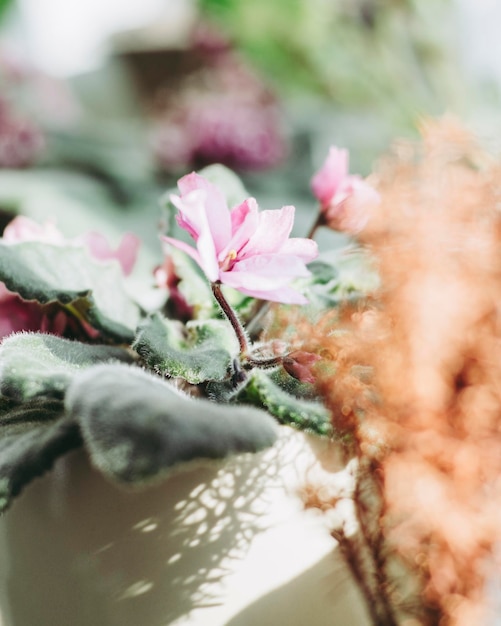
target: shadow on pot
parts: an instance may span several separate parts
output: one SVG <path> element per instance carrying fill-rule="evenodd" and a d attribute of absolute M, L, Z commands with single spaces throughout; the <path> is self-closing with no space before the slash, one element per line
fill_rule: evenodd
<path fill-rule="evenodd" d="M 277 445 L 261 453 L 240 455 L 222 463 L 204 462 L 176 471 L 161 484 L 143 492 L 125 492 L 106 482 L 90 465 L 81 450 L 58 461 L 53 472 L 31 484 L 0 522 L 0 608 L 4 626 L 87 626 L 94 623 L 109 626 L 164 626 L 168 624 L 224 624 L 272 588 L 281 586 L 331 552 L 335 545 L 319 515 L 305 510 L 297 494 L 306 471 L 315 464 L 319 445 L 305 445 L 305 435 L 284 428 Z"/>

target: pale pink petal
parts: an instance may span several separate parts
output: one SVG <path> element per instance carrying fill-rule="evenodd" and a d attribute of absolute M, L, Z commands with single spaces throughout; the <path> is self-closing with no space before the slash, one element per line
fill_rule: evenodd
<path fill-rule="evenodd" d="M 380 201 L 380 195 L 372 186 L 359 176 L 353 174 L 346 179 L 338 192 L 333 199 L 330 205 L 325 208 L 325 215 L 326 223 L 330 228 L 352 234 L 356 234 L 364 229 L 374 208 Z"/>
<path fill-rule="evenodd" d="M 246 290 L 248 291 L 240 290 L 245 294 L 255 298 L 278 302 L 285 304 L 292 304 L 303 305 L 308 304 L 307 298 L 297 290 L 289 286 L 286 286 L 275 290 L 262 292 L 256 289 Z"/>
<path fill-rule="evenodd" d="M 206 222 L 206 217 L 204 209 L 205 193 L 198 191 L 189 193 L 182 198 L 180 196 L 170 195 L 170 200 L 178 210 L 178 214 L 176 216 L 176 220 L 179 226 L 184 230 L 189 233 L 192 238 L 197 241 L 201 230 L 207 227 Z"/>
<path fill-rule="evenodd" d="M 307 298 L 301 293 L 292 287 L 288 286 L 277 289 L 272 292 L 267 292 L 267 294 L 262 294 L 258 291 L 254 291 L 253 297 L 288 304 L 303 305 L 308 304 Z"/>
<path fill-rule="evenodd" d="M 124 274 L 128 275 L 131 273 L 136 261 L 141 241 L 137 236 L 132 233 L 125 233 L 123 236 L 116 252 L 116 257 L 120 263 Z"/>
<path fill-rule="evenodd" d="M 230 251 L 233 251 L 240 256 L 240 252 L 245 246 L 257 229 L 259 222 L 259 213 L 257 204 L 255 199 L 251 198 L 232 210 L 232 221 L 239 226 L 233 231 L 233 235 L 227 245 L 220 253 L 218 259 L 222 263 Z M 233 217 L 235 210 L 237 214 L 234 220 Z"/>
<path fill-rule="evenodd" d="M 205 203 L 207 195 L 205 190 L 195 190 L 182 197 L 172 196 L 171 199 L 177 207 L 185 220 L 189 223 L 197 235 L 196 241 L 199 258 L 198 262 L 204 272 L 211 281 L 217 280 L 219 273 L 219 267 L 217 257 L 216 247 L 210 227 Z"/>
<path fill-rule="evenodd" d="M 185 219 L 181 213 L 176 214 L 176 221 L 180 228 L 186 231 L 196 242 L 198 239 L 198 232 L 196 232 L 190 223 Z"/>
<path fill-rule="evenodd" d="M 231 273 L 246 273 L 253 274 L 260 279 L 264 277 L 275 277 L 279 279 L 282 277 L 290 279 L 294 277 L 307 277 L 311 274 L 301 259 L 295 256 L 282 254 L 263 254 L 236 261 Z"/>
<path fill-rule="evenodd" d="M 275 300 L 278 298 L 277 294 L 283 293 L 283 288 L 289 294 L 288 298 L 292 297 L 289 292 L 289 284 L 293 278 L 310 275 L 310 273 L 302 262 L 294 257 L 278 255 L 270 255 L 266 256 L 257 256 L 235 264 L 231 271 L 220 272 L 220 281 L 242 292 L 257 297 Z M 286 302 L 292 302 L 289 298 Z"/>
<path fill-rule="evenodd" d="M 241 251 L 240 258 L 246 258 L 250 256 L 266 254 L 278 252 L 286 242 L 291 232 L 294 220 L 295 208 L 292 206 L 285 206 L 278 210 L 266 210 L 259 213 L 259 220 L 258 225 L 254 233 L 248 242 Z"/>
<path fill-rule="evenodd" d="M 42 225 L 25 216 L 17 216 L 8 224 L 3 233 L 3 242 L 14 243 L 24 241 L 38 241 L 55 244 L 64 244 L 65 240 L 63 235 L 52 222 L 46 222 Z"/>
<path fill-rule="evenodd" d="M 205 206 L 208 222 L 217 251 L 220 252 L 225 246 L 231 236 L 231 221 L 229 211 L 226 200 L 223 194 L 216 186 L 206 179 L 194 172 L 178 180 L 178 187 L 183 198 L 194 191 L 202 189 L 205 193 Z"/>
<path fill-rule="evenodd" d="M 188 244 L 180 240 L 162 235 L 161 239 L 165 242 L 173 246 L 187 254 L 201 267 L 202 267 L 200 256 L 197 250 Z"/>
<path fill-rule="evenodd" d="M 255 286 L 250 285 L 246 286 L 237 284 L 233 285 L 228 284 L 242 293 L 255 298 L 272 301 L 279 302 L 286 304 L 307 304 L 308 300 L 299 292 L 295 289 L 287 285 L 275 287 L 268 289 L 260 289 L 259 284 L 255 283 Z"/>
<path fill-rule="evenodd" d="M 303 262 L 308 263 L 318 256 L 318 244 L 311 239 L 303 238 L 292 238 L 287 240 L 280 250 L 280 254 L 285 254 L 299 257 Z"/>
<path fill-rule="evenodd" d="M 348 177 L 347 181 L 351 188 L 351 192 L 356 198 L 358 202 L 370 204 L 379 204 L 381 200 L 381 197 L 379 193 L 376 189 L 360 176 L 354 175 Z"/>
<path fill-rule="evenodd" d="M 113 250 L 110 246 L 106 237 L 100 233 L 96 232 L 90 232 L 78 238 L 87 248 L 94 258 L 105 261 L 115 259 L 119 262 L 125 275 L 130 274 L 136 261 L 138 249 L 140 245 L 140 240 L 133 233 L 126 233 L 123 237 L 117 249 Z"/>
<path fill-rule="evenodd" d="M 231 231 L 233 236 L 238 229 L 239 229 L 247 218 L 249 214 L 258 214 L 258 208 L 256 200 L 253 198 L 249 198 L 240 204 L 231 209 L 230 213 L 231 223 Z"/>
<path fill-rule="evenodd" d="M 232 287 L 241 291 L 245 290 L 249 291 L 250 289 L 257 290 L 261 292 L 271 291 L 287 285 L 291 280 L 290 276 L 288 277 L 272 275 L 266 276 L 257 275 L 252 272 L 241 272 L 233 270 L 220 273 L 220 279 L 222 283 Z"/>
<path fill-rule="evenodd" d="M 348 174 L 348 163 L 349 159 L 347 150 L 331 147 L 328 155 L 323 165 L 311 180 L 311 188 L 315 197 L 317 198 L 322 206 L 327 205 L 336 194 L 341 183 Z"/>

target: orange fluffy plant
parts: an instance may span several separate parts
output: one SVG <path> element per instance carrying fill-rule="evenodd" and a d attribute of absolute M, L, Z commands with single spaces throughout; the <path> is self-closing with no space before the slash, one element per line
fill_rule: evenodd
<path fill-rule="evenodd" d="M 357 479 L 352 498 L 358 531 L 349 535 L 341 525 L 333 532 L 367 600 L 374 624 L 465 626 L 490 623 L 492 584 L 501 570 L 496 558 L 501 540 L 501 165 L 483 152 L 469 135 L 451 120 L 425 123 L 420 144 L 399 143 L 375 174 L 382 200 L 359 238 L 376 265 L 381 281 L 378 291 L 323 326 L 321 341 L 332 357 L 328 367 L 324 362 L 318 369 L 318 387 L 330 409 L 334 427 L 352 441 L 347 450 L 357 461 Z"/>

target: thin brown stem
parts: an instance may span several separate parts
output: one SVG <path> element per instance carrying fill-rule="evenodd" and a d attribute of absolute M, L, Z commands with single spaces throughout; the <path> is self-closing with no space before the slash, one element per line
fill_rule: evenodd
<path fill-rule="evenodd" d="M 284 356 L 278 356 L 263 358 L 258 358 L 251 356 L 251 348 L 244 328 L 235 312 L 224 296 L 221 289 L 220 283 L 216 282 L 211 283 L 213 293 L 222 311 L 231 324 L 238 340 L 240 351 L 240 361 L 243 368 L 247 370 L 257 367 L 264 369 L 271 368 L 282 364 Z"/>
<path fill-rule="evenodd" d="M 249 352 L 249 346 L 246 334 L 243 326 L 233 309 L 227 301 L 222 292 L 221 287 L 219 282 L 213 282 L 211 285 L 214 296 L 218 303 L 223 313 L 231 324 L 233 328 L 239 344 L 240 353 L 241 357 L 245 357 Z"/>
<path fill-rule="evenodd" d="M 319 210 L 317 217 L 306 236 L 307 238 L 314 239 L 314 237 L 318 228 L 325 224 L 325 220 L 323 212 Z"/>
<path fill-rule="evenodd" d="M 282 356 L 279 356 L 267 358 L 255 358 L 251 356 L 247 357 L 243 367 L 247 368 L 258 367 L 262 369 L 266 369 L 275 367 L 282 364 L 284 359 L 286 355 Z"/>

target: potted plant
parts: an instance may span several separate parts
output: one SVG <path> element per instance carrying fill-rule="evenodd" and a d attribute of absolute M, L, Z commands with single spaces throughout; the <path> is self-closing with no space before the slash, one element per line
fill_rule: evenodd
<path fill-rule="evenodd" d="M 333 453 L 330 414 L 314 391 L 314 367 L 321 357 L 317 352 L 301 350 L 301 337 L 279 319 L 309 302 L 310 319 L 339 301 L 342 289 L 354 292 L 355 285 L 342 281 L 334 263 L 315 259 L 319 253 L 313 238 L 290 238 L 295 207 L 262 212 L 234 174 L 219 165 L 181 178 L 177 192 L 168 195 L 164 206 L 195 244 L 164 234 L 165 260 L 154 270 L 154 280 L 165 297 L 156 309 L 145 312 L 130 295 L 126 281 L 138 251 L 138 238 L 128 233 L 114 251 L 100 234 L 92 233 L 69 240 L 51 223 L 41 225 L 19 215 L 7 227 L 0 245 L 2 292 L 0 491 L 3 542 L 1 612 L 4 624 L 226 623 L 241 618 L 272 591 L 313 568 L 321 602 L 269 600 L 259 609 L 301 624 L 311 612 L 325 620 L 331 606 L 329 575 L 340 565 L 330 556 L 336 544 L 323 517 L 305 509 L 300 495 L 307 473 L 329 474 L 319 461 L 341 473 L 335 480 L 347 483 L 340 456 Z M 351 580 L 342 580 L 342 610 L 365 621 L 364 609 L 348 600 L 358 594 Z"/>
<path fill-rule="evenodd" d="M 499 322 L 499 166 L 452 120 L 425 124 L 422 144 L 397 144 L 393 156 L 381 162 L 370 182 L 348 172 L 348 152 L 334 147 L 310 184 L 321 208 L 307 238 L 290 238 L 294 207 L 262 212 L 232 173 L 217 166 L 183 177 L 164 203 L 168 217 L 175 214 L 180 231 L 164 231 L 165 258 L 153 275 L 166 300 L 146 313 L 129 294 L 123 279 L 133 265 L 138 241 L 130 234 L 115 251 L 96 233 L 68 241 L 50 224 L 42 226 L 18 217 L 7 228 L 0 246 L 3 340 L 0 346 L 0 504 L 5 512 L 1 520 L 0 605 L 4 624 L 212 624 L 339 623 L 384 625 L 489 623 L 495 618 L 499 538 Z M 316 230 L 325 226 L 356 236 L 358 248 L 317 256 Z"/>

